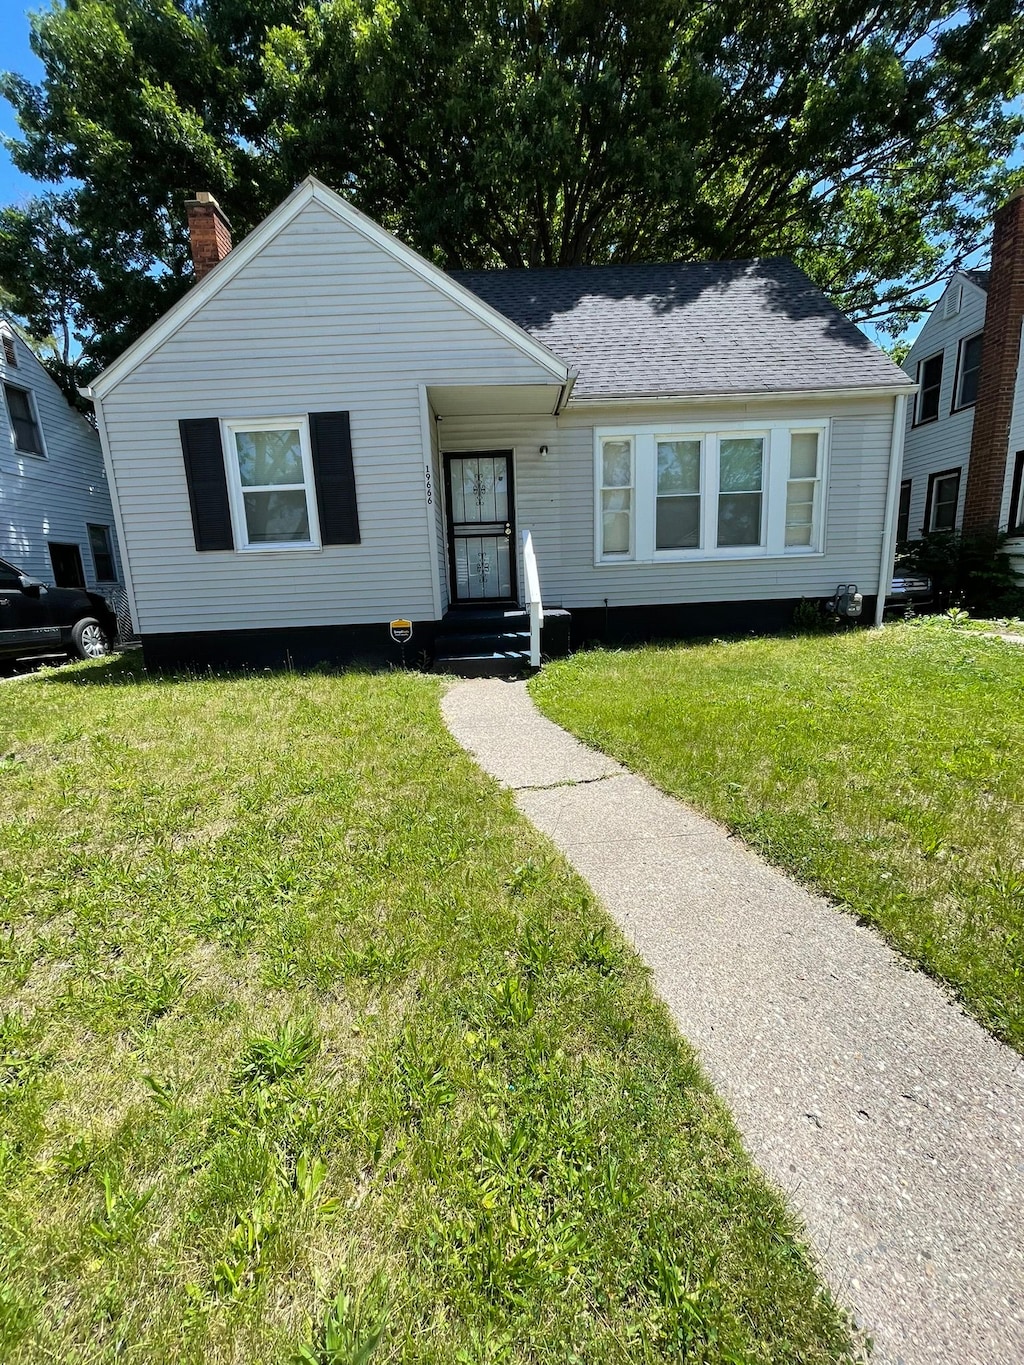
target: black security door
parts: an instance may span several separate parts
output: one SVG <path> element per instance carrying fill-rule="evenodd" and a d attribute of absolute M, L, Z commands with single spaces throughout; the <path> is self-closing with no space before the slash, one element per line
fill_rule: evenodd
<path fill-rule="evenodd" d="M 452 593 L 456 602 L 493 602 L 512 601 L 516 594 L 514 539 L 514 511 L 511 451 L 449 455 L 444 458 L 449 529 L 449 547 Z"/>

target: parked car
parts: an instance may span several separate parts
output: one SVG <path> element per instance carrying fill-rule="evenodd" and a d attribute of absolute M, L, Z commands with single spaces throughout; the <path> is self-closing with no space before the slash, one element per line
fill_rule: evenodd
<path fill-rule="evenodd" d="M 893 578 L 890 591 L 885 603 L 885 612 L 901 609 L 906 610 L 916 605 L 925 605 L 931 603 L 933 596 L 933 584 L 930 577 L 917 574 L 903 574 Z"/>
<path fill-rule="evenodd" d="M 49 586 L 23 573 L 15 566 L 0 559 L 0 666 L 16 659 L 63 653 L 83 659 L 95 659 L 108 654 L 117 637 L 117 618 L 112 606 L 99 594 L 78 588 L 61 588 Z"/>

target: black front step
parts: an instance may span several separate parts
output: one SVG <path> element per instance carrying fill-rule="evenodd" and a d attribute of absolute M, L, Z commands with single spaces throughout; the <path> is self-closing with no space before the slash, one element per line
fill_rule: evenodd
<path fill-rule="evenodd" d="M 495 652 L 473 654 L 439 655 L 435 657 L 433 668 L 435 672 L 451 674 L 463 677 L 516 677 L 530 670 L 528 654 Z"/>
<path fill-rule="evenodd" d="M 449 633 L 481 633 L 494 631 L 501 632 L 528 629 L 529 621 L 528 612 L 519 606 L 502 607 L 486 606 L 451 606 L 441 621 L 442 631 Z"/>
<path fill-rule="evenodd" d="M 529 653 L 530 637 L 528 632 L 488 633 L 456 633 L 448 631 L 437 636 L 434 643 L 435 656 L 456 656 L 479 655 L 491 653 Z"/>

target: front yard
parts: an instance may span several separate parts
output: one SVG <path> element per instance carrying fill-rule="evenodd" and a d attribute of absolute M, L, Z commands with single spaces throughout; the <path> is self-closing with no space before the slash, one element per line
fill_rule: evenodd
<path fill-rule="evenodd" d="M 933 618 L 872 631 L 579 655 L 546 669 L 530 685 L 535 700 L 555 721 L 728 825 L 773 861 L 847 905 L 915 961 L 948 983 L 980 1021 L 1020 1050 L 1024 1044 L 1024 649 Z"/>
<path fill-rule="evenodd" d="M 353 1364 L 357 1361 L 489 1362 L 822 1361 L 845 1359 L 846 1329 L 814 1275 L 785 1210 L 743 1156 L 733 1126 L 651 992 L 645 972 L 582 885 L 453 743 L 439 721 L 437 681 L 414 675 L 301 675 L 157 681 L 119 660 L 3 685 L 0 760 L 0 1358 L 8 1365 L 118 1361 Z M 544 683 L 549 701 L 565 680 L 626 663 L 586 659 Z M 646 681 L 668 685 L 670 656 L 648 655 Z M 1002 658 L 981 645 L 979 667 L 998 671 Z"/>

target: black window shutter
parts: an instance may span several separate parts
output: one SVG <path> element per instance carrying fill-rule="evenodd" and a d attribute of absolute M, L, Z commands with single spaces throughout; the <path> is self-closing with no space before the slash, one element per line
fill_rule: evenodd
<path fill-rule="evenodd" d="M 359 544 L 360 540 L 349 418 L 348 411 L 309 414 L 311 445 L 322 544 Z"/>
<path fill-rule="evenodd" d="M 200 551 L 232 550 L 234 546 L 224 460 L 219 421 L 215 418 L 181 419 L 179 427 L 192 516 L 196 549 Z"/>

